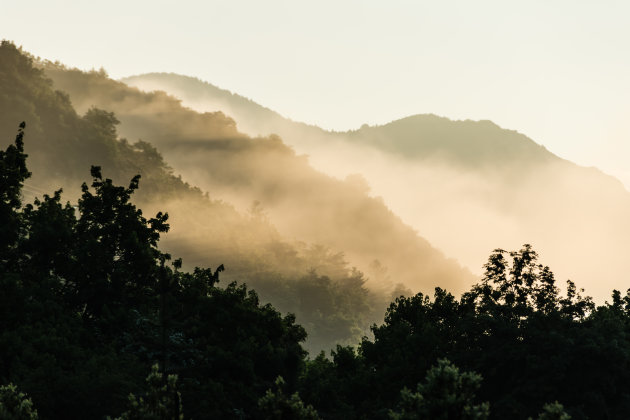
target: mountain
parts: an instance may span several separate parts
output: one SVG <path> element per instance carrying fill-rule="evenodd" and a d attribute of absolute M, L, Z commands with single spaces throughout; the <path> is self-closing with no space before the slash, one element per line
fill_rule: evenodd
<path fill-rule="evenodd" d="M 626 257 L 630 251 L 630 245 L 626 239 L 630 233 L 630 194 L 619 181 L 594 168 L 582 167 L 559 157 L 521 133 L 504 129 L 489 121 L 455 121 L 433 115 L 415 115 L 378 126 L 366 126 L 345 132 L 331 132 L 289 120 L 251 101 L 194 78 L 172 74 L 152 73 L 123 79 L 125 83 L 148 91 L 161 90 L 180 98 L 183 104 L 201 112 L 221 109 L 234 118 L 238 126 L 251 133 L 276 133 L 297 152 L 307 154 L 313 167 L 339 178 L 362 179 L 351 174 L 361 174 L 373 196 L 380 196 L 392 211 L 448 255 L 454 257 L 474 272 L 479 272 L 488 252 L 497 247 L 513 250 L 524 243 L 532 243 L 544 257 L 543 263 L 550 265 L 561 278 L 570 278 L 585 286 L 590 294 L 603 301 L 610 288 L 627 288 Z"/>
<path fill-rule="evenodd" d="M 161 241 L 160 248 L 183 259 L 185 267 L 226 265 L 221 280 L 245 282 L 256 289 L 264 301 L 271 302 L 282 311 L 294 312 L 309 333 L 308 349 L 317 352 L 339 343 L 356 343 L 382 315 L 393 294 L 409 293 L 407 288 L 428 290 L 437 284 L 449 284 L 460 291 L 475 280 L 471 274 L 443 256 L 393 214 L 381 200 L 368 196 L 356 180 L 341 181 L 317 172 L 276 136 L 253 138 L 237 131 L 234 121 L 221 113 L 196 113 L 165 94 L 147 94 L 110 79 L 103 73 L 77 71 L 37 60 L 5 40 L 0 46 L 0 131 L 8 145 L 21 121 L 27 121 L 25 145 L 33 175 L 23 189 L 26 202 L 63 187 L 65 199 L 76 203 L 80 184 L 89 178 L 90 165 L 101 165 L 103 174 L 119 184 L 126 184 L 136 173 L 142 176 L 135 202 L 148 214 L 167 210 L 171 230 Z M 83 103 L 74 88 L 85 95 Z M 64 92 L 64 80 L 71 94 Z M 46 74 L 55 75 L 54 83 Z M 104 110 L 91 106 L 99 103 Z"/>

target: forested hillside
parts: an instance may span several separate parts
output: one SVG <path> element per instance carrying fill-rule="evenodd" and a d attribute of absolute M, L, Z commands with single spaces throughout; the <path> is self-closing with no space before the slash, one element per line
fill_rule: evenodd
<path fill-rule="evenodd" d="M 310 166 L 306 156 L 298 155 L 277 136 L 249 137 L 236 131 L 236 123 L 221 112 L 199 113 L 183 107 L 177 100 L 162 93 L 145 93 L 110 79 L 100 72 L 83 72 L 48 63 L 42 66 L 54 82 L 55 87 L 69 93 L 72 103 L 82 112 L 93 106 L 113 111 L 121 122 L 118 131 L 126 138 L 144 140 L 157 147 L 169 164 L 188 181 L 208 192 L 214 197 L 227 201 L 242 210 L 257 206 L 284 237 L 323 245 L 337 252 L 343 252 L 347 260 L 374 280 L 376 287 L 383 287 L 382 279 L 375 279 L 385 268 L 390 282 L 400 283 L 415 290 L 427 290 L 439 284 L 447 284 L 456 290 L 462 290 L 474 281 L 472 275 L 433 247 L 415 231 L 399 219 L 380 198 L 371 197 L 360 177 L 351 177 L 343 181 L 325 175 Z"/>
<path fill-rule="evenodd" d="M 489 121 L 455 121 L 433 115 L 415 115 L 381 125 L 367 126 L 345 132 L 331 132 L 289 120 L 248 100 L 196 79 L 173 74 L 153 73 L 123 79 L 126 83 L 148 90 L 163 90 L 183 100 L 184 104 L 201 111 L 222 109 L 251 133 L 276 133 L 300 153 L 307 153 L 313 166 L 322 171 L 342 178 L 353 173 L 362 173 L 374 195 L 380 195 L 394 212 L 417 230 L 434 245 L 475 272 L 479 270 L 486 254 L 499 244 L 504 247 L 516 247 L 525 242 L 533 243 L 562 276 L 578 280 L 600 301 L 606 297 L 610 288 L 619 287 L 627 280 L 625 257 L 630 251 L 626 238 L 630 235 L 630 195 L 620 182 L 594 168 L 585 168 L 560 158 L 522 133 L 502 128 Z"/>

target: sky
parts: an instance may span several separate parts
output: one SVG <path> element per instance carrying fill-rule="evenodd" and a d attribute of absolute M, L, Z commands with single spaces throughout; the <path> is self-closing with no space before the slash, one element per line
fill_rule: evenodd
<path fill-rule="evenodd" d="M 173 72 L 196 77 L 249 98 L 292 119 L 336 130 L 354 129 L 364 124 L 383 124 L 409 115 L 431 113 L 455 119 L 491 120 L 504 128 L 520 131 L 561 157 L 585 166 L 595 166 L 621 180 L 630 190 L 630 24 L 630 1 L 543 0 L 513 1 L 443 1 L 299 0 L 159 1 L 111 0 L 107 2 L 22 0 L 3 3 L 0 15 L 0 38 L 11 40 L 33 55 L 85 70 L 104 68 L 114 79 L 149 72 Z"/>

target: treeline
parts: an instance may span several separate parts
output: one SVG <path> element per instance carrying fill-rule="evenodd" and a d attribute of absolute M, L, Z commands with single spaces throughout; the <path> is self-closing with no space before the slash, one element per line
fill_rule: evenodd
<path fill-rule="evenodd" d="M 569 281 L 565 295 L 560 294 L 552 272 L 538 263 L 536 254 L 528 244 L 515 253 L 496 249 L 487 262 L 483 279 L 458 299 L 439 288 L 432 299 L 422 294 L 397 298 L 388 308 L 383 325 L 373 327 L 374 339 L 364 338 L 358 347 L 339 346 L 328 357 L 323 353 L 310 360 L 301 345 L 307 334 L 292 315 L 283 316 L 269 304 L 261 305 L 255 292 L 235 283 L 219 287 L 219 274 L 224 268 L 183 271 L 181 261 L 157 249 L 160 235 L 168 231 L 168 216 L 160 212 L 148 219 L 130 200 L 139 186 L 139 177 L 132 178 L 128 187 L 120 187 L 102 175 L 100 167 L 91 167 L 92 185 L 83 184 L 77 207 L 63 203 L 60 190 L 23 206 L 20 189 L 30 174 L 26 165 L 23 124 L 14 143 L 0 153 L 0 410 L 5 418 L 37 418 L 45 418 L 84 419 L 117 416 L 124 418 L 318 418 L 334 419 L 495 418 L 568 418 L 626 418 L 630 410 L 630 295 L 612 294 L 612 302 L 597 306 Z"/>

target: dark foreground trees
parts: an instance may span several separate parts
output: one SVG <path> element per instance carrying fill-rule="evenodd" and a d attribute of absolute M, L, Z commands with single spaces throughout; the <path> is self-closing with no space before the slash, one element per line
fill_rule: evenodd
<path fill-rule="evenodd" d="M 461 369 L 478 373 L 483 378 L 477 393 L 479 400 L 490 402 L 490 418 L 536 418 L 546 404 L 558 401 L 574 419 L 595 418 L 626 418 L 630 411 L 630 294 L 623 297 L 615 290 L 611 303 L 596 307 L 590 299 L 582 296 L 573 283 L 568 282 L 565 294 L 561 294 L 550 270 L 537 262 L 537 255 L 528 244 L 519 251 L 510 253 L 497 249 L 489 258 L 482 281 L 458 299 L 444 290 L 436 289 L 433 299 L 421 294 L 396 300 L 387 311 L 384 324 L 373 328 L 374 340 L 365 339 L 356 351 L 339 347 L 330 360 L 319 358 L 309 362 L 301 395 L 316 407 L 324 418 L 386 418 L 385 407 L 394 407 L 403 388 L 414 390 L 437 360 L 445 357 Z M 332 384 L 338 390 L 331 396 L 321 382 Z"/>
<path fill-rule="evenodd" d="M 251 413 L 256 411 L 258 400 L 280 375 L 285 378 L 290 389 L 294 389 L 306 354 L 300 345 L 306 335 L 293 316 L 282 317 L 271 305 L 261 306 L 255 293 L 235 284 L 217 288 L 220 270 L 197 269 L 190 273 L 180 272 L 181 261 L 174 261 L 156 248 L 160 235 L 168 230 L 167 215 L 159 213 L 148 220 L 129 200 L 139 184 L 139 177 L 134 177 L 128 187 L 117 186 L 102 176 L 100 168 L 93 167 L 91 188 L 84 184 L 78 205 L 62 204 L 61 190 L 23 207 L 20 198 L 20 187 L 30 174 L 26 171 L 22 126 L 14 144 L 0 154 L 0 291 L 0 384 L 15 383 L 32 398 L 41 418 L 101 418 L 126 412 L 128 394 L 145 395 L 144 378 L 154 363 L 159 363 L 162 372 L 178 374 L 180 391 L 187 416 L 197 418 L 228 418 L 236 412 Z"/>

